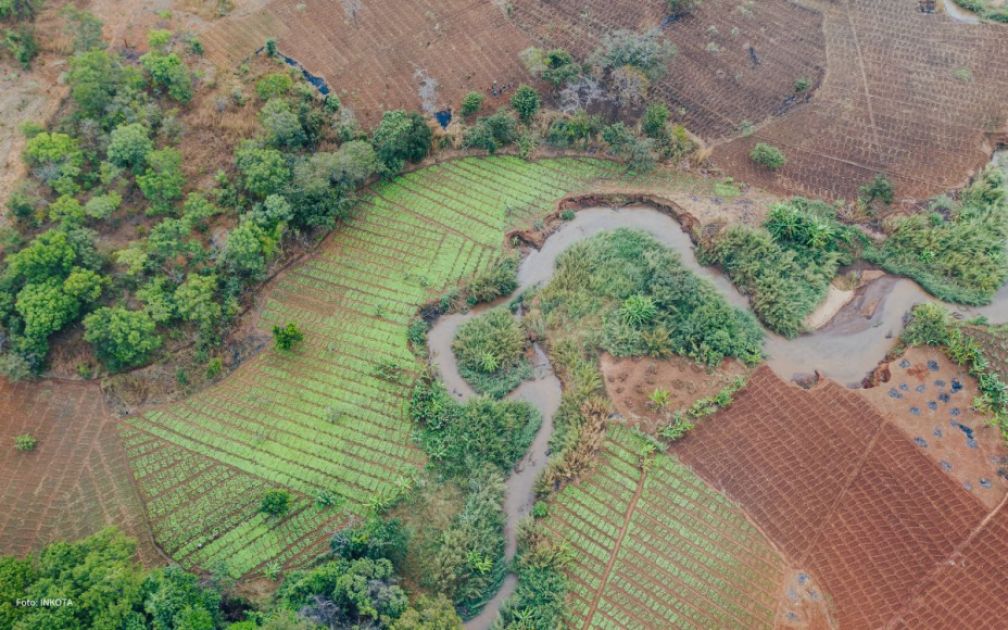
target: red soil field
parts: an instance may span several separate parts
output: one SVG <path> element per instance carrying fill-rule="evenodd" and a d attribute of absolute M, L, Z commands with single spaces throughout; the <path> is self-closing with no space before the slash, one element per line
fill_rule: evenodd
<path fill-rule="evenodd" d="M 391 0 L 341 0 L 272 0 L 256 11 L 238 11 L 214 23 L 201 36 L 210 59 L 223 67 L 234 67 L 263 45 L 267 38 L 276 38 L 280 52 L 297 60 L 313 73 L 322 76 L 341 101 L 352 108 L 358 119 L 367 128 L 377 123 L 383 110 L 402 108 L 437 110 L 451 106 L 457 108 L 464 94 L 472 89 L 488 94 L 488 108 L 503 104 L 510 93 L 494 100 L 488 93 L 495 80 L 499 86 L 532 81 L 518 59 L 518 53 L 533 44 L 509 23 L 504 11 L 492 2 L 473 2 L 469 0 L 421 0 L 406 2 Z M 427 76 L 438 83 L 427 98 L 421 96 L 422 84 Z"/>
<path fill-rule="evenodd" d="M 130 474 L 127 460 L 115 427 L 116 420 L 107 412 L 98 384 L 48 381 L 12 384 L 0 379 L 0 469 L 5 472 L 0 497 L 4 509 L 0 514 L 0 549 L 6 554 L 25 554 L 57 539 L 77 539 L 91 534 L 108 525 L 115 525 L 138 540 L 138 553 L 142 562 L 152 563 L 160 559 L 152 541 L 144 512 Z M 24 453 L 14 450 L 14 437 L 27 432 L 39 441 L 34 451 Z"/>
<path fill-rule="evenodd" d="M 760 369 L 729 409 L 703 422 L 673 450 L 715 487 L 740 503 L 795 566 L 807 567 L 830 597 L 840 627 L 878 627 L 886 624 L 910 602 L 926 575 L 950 557 L 988 512 L 980 501 L 966 492 L 860 396 L 829 381 L 808 392 L 785 383 L 765 367 Z"/>

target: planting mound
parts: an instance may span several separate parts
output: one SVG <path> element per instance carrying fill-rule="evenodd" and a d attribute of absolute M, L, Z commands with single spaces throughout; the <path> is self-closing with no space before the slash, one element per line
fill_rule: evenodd
<path fill-rule="evenodd" d="M 106 410 L 97 384 L 42 381 L 37 383 L 10 384 L 0 378 L 0 468 L 3 480 L 0 499 L 4 508 L 0 513 L 0 551 L 5 554 L 25 554 L 58 539 L 75 539 L 87 536 L 109 525 L 114 525 L 138 540 L 138 550 L 141 561 L 151 563 L 160 559 L 152 542 L 141 502 L 132 483 L 125 453 L 115 429 L 115 420 Z M 14 449 L 15 436 L 29 433 L 38 441 L 35 450 L 20 453 Z"/>
<path fill-rule="evenodd" d="M 421 305 L 445 287 L 486 267 L 500 252 L 506 227 L 546 213 L 562 195 L 617 171 L 610 162 L 567 159 L 531 163 L 514 158 L 460 160 L 424 169 L 377 185 L 312 257 L 285 271 L 265 294 L 261 328 L 297 323 L 306 338 L 291 351 L 266 351 L 244 364 L 223 381 L 185 401 L 160 407 L 128 420 L 122 434 L 159 544 L 183 566 L 209 568 L 223 561 L 235 578 L 278 568 L 303 566 L 325 546 L 329 534 L 350 515 L 386 506 L 407 490 L 423 456 L 411 443 L 412 426 L 405 408 L 411 382 L 421 367 L 407 345 L 407 327 Z M 263 492 L 277 488 L 291 492 L 291 510 L 278 518 L 258 511 Z"/>
<path fill-rule="evenodd" d="M 642 32 L 662 27 L 677 50 L 665 76 L 655 84 L 655 92 L 690 129 L 710 142 L 733 136 L 769 117 L 781 115 L 804 101 L 807 92 L 796 96 L 795 81 L 806 79 L 809 92 L 818 83 L 826 64 L 820 14 L 785 0 L 763 0 L 756 2 L 704 1 L 691 14 L 674 21 L 666 18 L 664 1 L 602 0 L 562 0 L 547 3 L 540 0 L 518 0 L 510 2 L 514 22 L 543 48 L 563 47 L 582 59 L 589 57 L 606 35 L 621 28 Z"/>
<path fill-rule="evenodd" d="M 567 566 L 571 584 L 568 606 L 569 627 L 592 628 L 742 627 L 772 627 L 780 588 L 786 574 L 783 560 L 762 535 L 746 518 L 743 512 L 673 458 L 663 455 L 642 455 L 645 442 L 625 428 L 612 427 L 593 470 L 576 483 L 565 487 L 552 502 L 543 526 L 559 541 L 565 541 L 573 551 L 573 561 Z"/>
<path fill-rule="evenodd" d="M 858 188 L 878 173 L 886 173 L 895 184 L 897 197 L 923 198 L 964 184 L 969 175 L 989 160 L 994 140 L 1005 137 L 1008 114 L 1008 66 L 1001 62 L 1008 53 L 1008 29 L 1002 24 L 960 24 L 942 15 L 921 13 L 916 2 L 853 0 L 834 2 L 806 0 L 802 2 L 821 11 L 828 63 L 825 78 L 810 103 L 744 137 L 715 148 L 714 160 L 734 175 L 777 191 L 827 197 L 855 197 Z M 756 142 L 763 141 L 781 148 L 789 162 L 775 174 L 753 164 L 747 155 Z"/>
<path fill-rule="evenodd" d="M 908 602 L 930 570 L 948 559 L 987 513 L 982 503 L 965 491 L 859 395 L 830 382 L 807 392 L 787 384 L 762 367 L 729 409 L 703 422 L 674 450 L 706 480 L 740 503 L 790 560 L 812 572 L 832 599 L 837 621 L 844 627 L 880 627 L 890 620 Z"/>
<path fill-rule="evenodd" d="M 407 2 L 392 0 L 342 0 L 338 3 L 330 0 L 270 0 L 254 11 L 238 11 L 216 22 L 201 35 L 210 59 L 224 67 L 233 67 L 262 47 L 268 38 L 276 38 L 279 51 L 322 79 L 339 98 L 353 109 L 359 120 L 369 128 L 378 121 L 383 110 L 402 108 L 422 109 L 430 113 L 453 106 L 457 107 L 465 93 L 474 90 L 488 94 L 495 81 L 498 87 L 513 86 L 503 97 L 490 99 L 489 106 L 501 105 L 519 83 L 531 79 L 518 60 L 518 53 L 532 44 L 511 24 L 497 3 L 450 0 Z"/>

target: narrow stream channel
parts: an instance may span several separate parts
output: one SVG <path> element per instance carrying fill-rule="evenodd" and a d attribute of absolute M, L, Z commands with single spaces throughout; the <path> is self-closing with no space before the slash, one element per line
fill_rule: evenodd
<path fill-rule="evenodd" d="M 857 383 L 881 361 L 902 330 L 904 316 L 915 304 L 936 300 L 911 280 L 887 275 L 869 284 L 826 325 L 815 331 L 790 340 L 764 329 L 767 364 L 786 381 L 797 374 L 818 371 L 823 375 L 850 386 Z M 618 209 L 600 207 L 581 210 L 548 238 L 540 250 L 532 251 L 519 265 L 517 290 L 511 295 L 465 313 L 441 316 L 428 333 L 428 349 L 432 363 L 450 392 L 463 402 L 476 394 L 460 375 L 451 345 L 460 325 L 530 288 L 548 282 L 554 273 L 556 260 L 569 247 L 598 234 L 618 228 L 640 229 L 679 254 L 683 266 L 711 283 L 731 305 L 748 310 L 749 302 L 719 270 L 697 263 L 693 243 L 677 220 L 652 208 L 643 206 Z M 535 379 L 522 383 L 507 398 L 527 401 L 538 409 L 544 420 L 529 449 L 506 482 L 505 503 L 505 557 L 510 562 L 516 551 L 518 522 L 530 513 L 534 499 L 533 484 L 548 460 L 548 444 L 553 428 L 553 417 L 560 404 L 561 385 L 541 347 L 535 345 Z M 513 593 L 518 582 L 513 574 L 506 577 L 500 589 L 479 615 L 465 623 L 467 630 L 485 630 L 492 625 L 503 602 Z M 968 317 L 983 315 L 996 324 L 1008 321 L 1008 286 L 1004 286 L 989 306 L 976 308 L 948 305 L 953 311 Z"/>

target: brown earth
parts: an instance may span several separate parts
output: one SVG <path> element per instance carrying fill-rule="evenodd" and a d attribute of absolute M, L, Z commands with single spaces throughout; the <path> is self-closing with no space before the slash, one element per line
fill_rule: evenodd
<path fill-rule="evenodd" d="M 91 534 L 108 525 L 115 525 L 138 540 L 138 556 L 143 563 L 152 564 L 163 560 L 153 544 L 145 513 L 132 480 L 127 459 L 115 427 L 116 421 L 107 411 L 97 384 L 46 381 L 12 384 L 0 380 L 0 467 L 4 476 L 0 499 L 5 508 L 0 515 L 0 549 L 6 554 L 25 554 L 57 539 L 77 539 Z M 39 440 L 34 452 L 17 452 L 14 447 L 14 437 L 26 432 Z"/>
<path fill-rule="evenodd" d="M 890 423 L 897 427 L 943 470 L 966 490 L 979 498 L 989 510 L 995 508 L 1008 492 L 1008 451 L 998 429 L 989 423 L 989 417 L 972 409 L 972 402 L 978 391 L 976 382 L 963 367 L 957 365 L 935 348 L 915 347 L 888 363 L 890 380 L 875 387 L 860 391 L 882 414 Z"/>
<path fill-rule="evenodd" d="M 880 627 L 891 621 L 909 603 L 930 571 L 948 560 L 988 512 L 979 499 L 967 492 L 859 395 L 828 381 L 807 392 L 784 382 L 765 367 L 758 370 L 732 406 L 702 424 L 672 449 L 707 481 L 740 503 L 794 565 L 808 568 L 831 598 L 834 616 L 841 627 Z"/>
<path fill-rule="evenodd" d="M 684 357 L 675 357 L 665 360 L 658 360 L 645 357 L 618 359 L 604 352 L 601 357 L 600 364 L 608 398 L 613 402 L 616 409 L 630 425 L 651 432 L 668 423 L 674 411 L 686 409 L 699 399 L 715 395 L 736 377 L 748 373 L 747 368 L 739 362 L 731 359 L 725 361 L 717 368 L 711 371 Z M 669 404 L 664 412 L 657 412 L 649 403 L 649 395 L 660 387 L 670 392 Z"/>
<path fill-rule="evenodd" d="M 376 124 L 384 110 L 407 107 L 432 111 L 458 106 L 464 93 L 473 90 L 488 93 L 488 109 L 504 104 L 517 84 L 531 80 L 518 59 L 518 53 L 533 44 L 508 21 L 504 11 L 494 3 L 456 0 L 401 2 L 394 0 L 344 0 L 339 3 L 323 0 L 271 0 L 257 10 L 237 11 L 213 24 L 201 36 L 209 58 L 220 67 L 231 68 L 252 55 L 269 38 L 276 38 L 280 52 L 297 60 L 311 72 L 324 78 L 341 101 L 351 108 L 366 128 Z M 498 87 L 513 86 L 501 96 L 495 98 L 489 93 L 495 82 Z"/>
<path fill-rule="evenodd" d="M 966 25 L 943 16 L 920 13 L 915 2 L 860 0 L 801 0 L 801 4 L 820 10 L 826 46 L 827 72 L 811 103 L 765 125 L 748 138 L 738 138 L 714 149 L 713 160 L 733 175 L 776 191 L 828 197 L 855 197 L 858 187 L 879 172 L 886 173 L 894 183 L 898 198 L 925 198 L 959 186 L 990 159 L 991 150 L 1008 134 L 1008 67 L 998 61 L 1008 53 L 1008 30 L 1001 24 Z M 760 140 L 780 147 L 790 161 L 776 175 L 756 167 L 748 158 L 748 151 Z"/>

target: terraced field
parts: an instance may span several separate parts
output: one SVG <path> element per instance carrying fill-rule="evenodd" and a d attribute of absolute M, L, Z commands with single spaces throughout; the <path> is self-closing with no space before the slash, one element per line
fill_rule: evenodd
<path fill-rule="evenodd" d="M 574 560 L 569 566 L 572 587 L 567 608 L 572 627 L 592 628 L 737 627 L 771 627 L 775 618 L 778 591 L 784 576 L 784 562 L 758 530 L 745 519 L 742 511 L 671 456 L 652 454 L 642 468 L 643 440 L 625 428 L 613 427 L 606 441 L 595 468 L 578 483 L 566 487 L 554 500 L 544 524 L 547 531 L 570 545 Z"/>
<path fill-rule="evenodd" d="M 512 157 L 465 159 L 427 168 L 376 186 L 314 256 L 285 273 L 268 294 L 261 317 L 262 328 L 294 321 L 307 333 L 303 344 L 290 353 L 266 351 L 216 386 L 185 401 L 150 411 L 128 420 L 120 431 L 149 513 L 157 542 L 185 567 L 211 568 L 224 561 L 233 577 L 258 573 L 268 567 L 301 565 L 324 548 L 328 534 L 346 518 L 385 503 L 407 488 L 423 457 L 410 443 L 411 426 L 404 407 L 411 378 L 419 367 L 407 346 L 406 329 L 419 306 L 449 285 L 485 267 L 500 253 L 505 226 L 521 224 L 553 207 L 554 200 L 598 179 L 615 176 L 618 168 L 610 162 L 566 159 L 528 163 Z M 257 512 L 263 491 L 281 487 L 293 492 L 292 510 L 279 520 Z M 331 495 L 334 505 L 322 508 L 315 500 L 322 492 Z"/>

